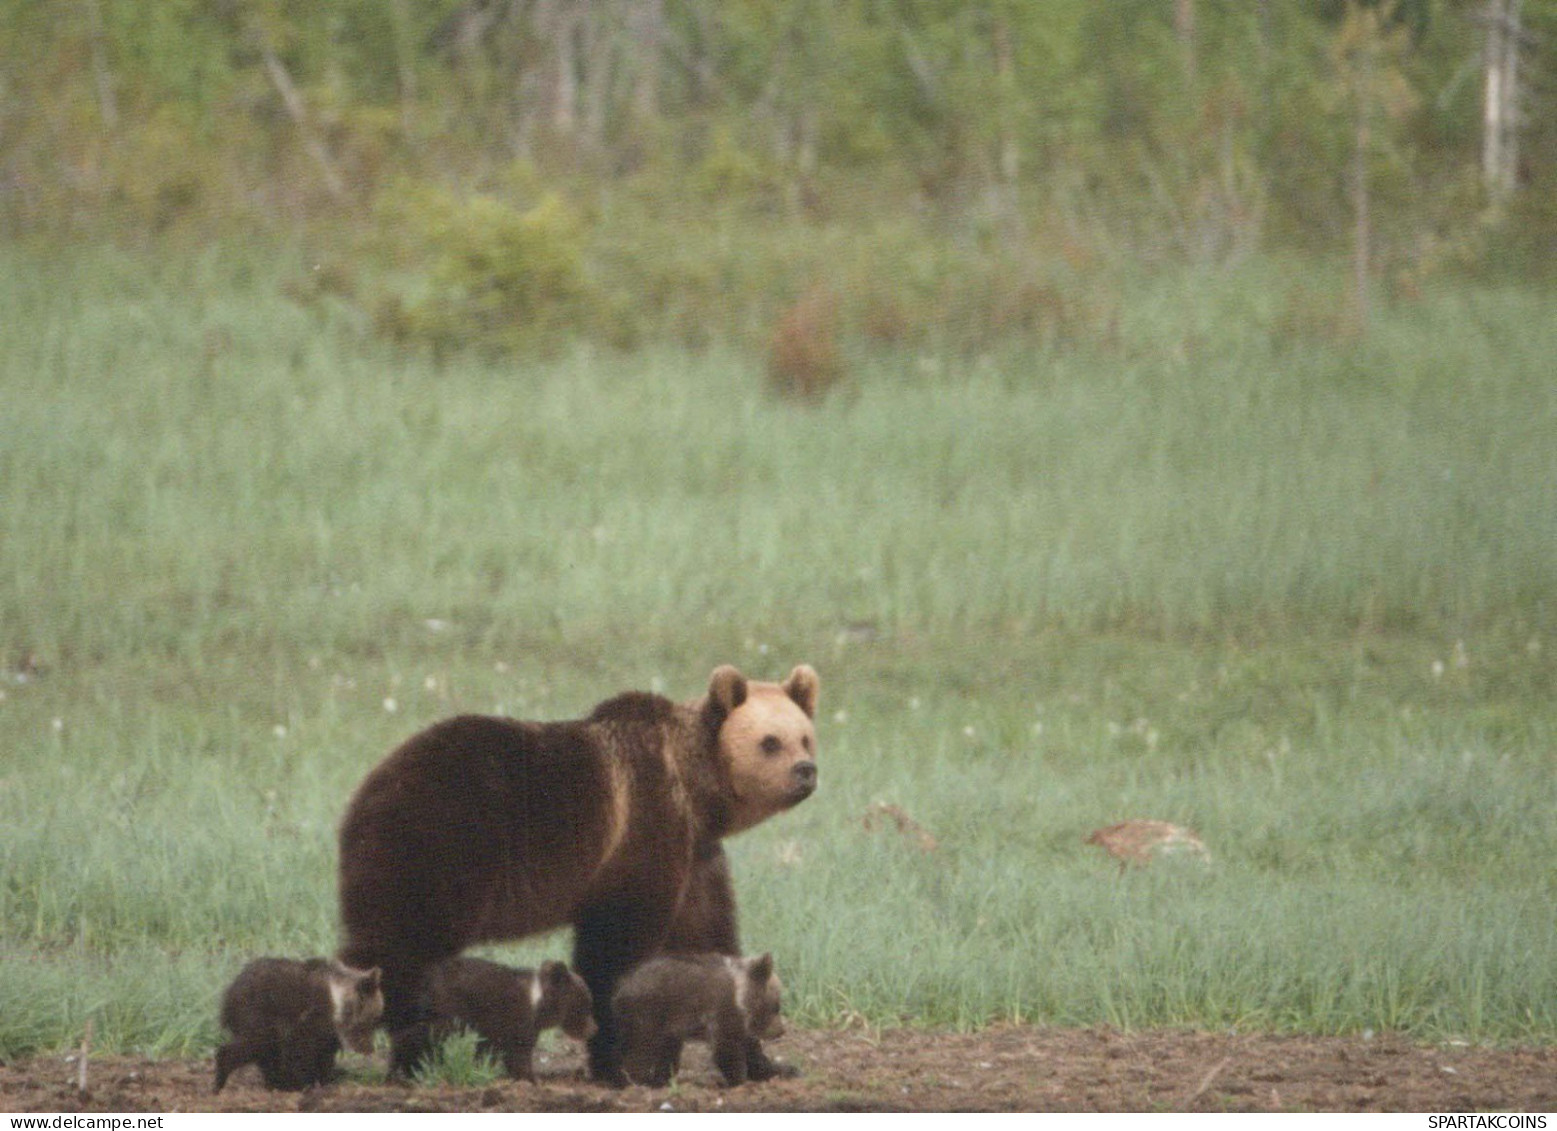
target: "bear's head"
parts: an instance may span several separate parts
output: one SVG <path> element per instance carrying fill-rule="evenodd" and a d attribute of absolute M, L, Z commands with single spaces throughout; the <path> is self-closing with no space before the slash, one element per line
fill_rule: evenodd
<path fill-rule="evenodd" d="M 380 968 L 360 970 L 331 959 L 325 971 L 325 979 L 331 1002 L 332 1020 L 342 1045 L 356 1052 L 371 1054 L 374 1048 L 373 1033 L 379 1022 L 384 1008 Z"/>
<path fill-rule="evenodd" d="M 767 1040 L 775 1039 L 783 1035 L 784 1029 L 780 1016 L 782 985 L 775 971 L 771 952 L 756 958 L 734 959 L 737 983 L 736 994 L 737 1006 L 745 1018 L 750 1035 Z"/>
<path fill-rule="evenodd" d="M 711 676 L 705 710 L 716 726 L 718 755 L 731 792 L 728 833 L 739 832 L 806 799 L 817 786 L 816 745 L 814 720 L 820 680 L 810 665 L 800 664 L 781 684 L 747 680 L 736 668 L 726 665 L 715 669 Z"/>
<path fill-rule="evenodd" d="M 579 1040 L 587 1040 L 595 1035 L 597 1028 L 593 1015 L 592 996 L 584 980 L 559 961 L 546 960 L 534 976 L 532 1004 L 540 1027 L 559 1026 L 567 1036 Z"/>

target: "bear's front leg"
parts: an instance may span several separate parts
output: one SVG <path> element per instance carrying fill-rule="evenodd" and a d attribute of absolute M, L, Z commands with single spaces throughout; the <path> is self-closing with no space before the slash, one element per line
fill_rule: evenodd
<path fill-rule="evenodd" d="M 792 1064 L 775 1061 L 768 1057 L 759 1038 L 749 1037 L 745 1044 L 747 1078 L 752 1081 L 759 1082 L 777 1078 L 795 1078 L 800 1076 L 800 1070 Z"/>
<path fill-rule="evenodd" d="M 732 1087 L 744 1084 L 749 1078 L 748 1060 L 751 1042 L 745 1038 L 745 1019 L 732 1007 L 731 1015 L 717 1019 L 710 1027 L 709 1042 L 714 1062 L 727 1085 Z"/>
<path fill-rule="evenodd" d="M 637 964 L 656 952 L 664 940 L 668 916 L 664 908 L 675 900 L 662 898 L 605 903 L 586 909 L 575 922 L 573 965 L 591 992 L 597 1032 L 587 1043 L 590 1079 L 618 1088 L 628 1082 L 623 1070 L 619 1031 L 611 1000 L 619 979 Z"/>
<path fill-rule="evenodd" d="M 518 1080 L 534 1081 L 533 1060 L 534 1040 L 514 1039 L 506 1049 L 501 1049 L 485 1042 L 490 1053 L 501 1053 L 502 1062 L 509 1077 Z"/>

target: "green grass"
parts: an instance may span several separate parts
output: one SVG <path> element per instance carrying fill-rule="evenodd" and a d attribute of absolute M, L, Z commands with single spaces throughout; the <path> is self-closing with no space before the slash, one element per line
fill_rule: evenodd
<path fill-rule="evenodd" d="M 417 1083 L 426 1086 L 485 1087 L 504 1077 L 503 1068 L 493 1057 L 478 1050 L 479 1037 L 473 1032 L 461 1031 L 452 1035 L 437 1045 L 424 1064 L 419 1065 L 413 1075 Z"/>
<path fill-rule="evenodd" d="M 767 399 L 755 360 L 731 351 L 572 352 L 545 364 L 434 363 L 390 354 L 346 304 L 299 308 L 279 297 L 279 280 L 306 264 L 223 249 L 157 266 L 108 254 L 0 258 L 0 946 L 0 1057 L 67 1045 L 94 1019 L 95 1047 L 180 1055 L 210 1050 L 220 987 L 253 955 L 329 953 L 335 945 L 334 825 L 356 780 L 401 737 L 454 710 L 570 717 L 626 686 L 693 696 L 718 662 L 774 679 L 806 659 L 822 672 L 822 790 L 802 808 L 731 842 L 749 947 L 774 950 L 798 1022 L 1174 1024 L 1551 1042 L 1557 1035 L 1557 775 L 1551 774 L 1557 642 L 1557 302 L 1539 292 L 1455 286 L 1383 315 L 1364 343 L 1278 333 L 1290 264 L 1129 282 L 1117 342 L 1085 351 L 856 357 L 849 383 L 816 411 Z M 1214 866 L 1124 875 L 1082 839 L 1099 824 L 1142 815 L 1193 824 L 1212 848 Z M 861 821 L 877 799 L 900 805 L 939 839 L 933 853 Z M 503 952 L 528 963 L 568 949 L 560 934 Z M 16 668 L 32 653 L 45 669 L 22 682 Z"/>

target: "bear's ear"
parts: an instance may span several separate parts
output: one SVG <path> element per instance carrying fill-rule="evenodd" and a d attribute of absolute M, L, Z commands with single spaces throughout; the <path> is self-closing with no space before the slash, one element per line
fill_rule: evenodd
<path fill-rule="evenodd" d="M 570 980 L 570 974 L 567 966 L 562 962 L 555 960 L 547 960 L 542 963 L 539 974 L 541 983 L 552 987 L 565 986 Z"/>
<path fill-rule="evenodd" d="M 819 678 L 814 669 L 807 664 L 800 664 L 794 668 L 782 686 L 791 699 L 801 708 L 808 717 L 814 718 L 819 692 Z"/>
<path fill-rule="evenodd" d="M 762 955 L 756 959 L 751 961 L 747 971 L 751 980 L 758 983 L 766 983 L 773 974 L 773 958 L 771 952 Z"/>
<path fill-rule="evenodd" d="M 710 701 L 719 707 L 721 714 L 727 715 L 739 707 L 746 701 L 748 690 L 746 678 L 732 665 L 722 665 L 713 671 L 710 678 L 708 693 Z"/>
<path fill-rule="evenodd" d="M 373 967 L 362 976 L 358 984 L 358 991 L 365 996 L 371 996 L 379 991 L 381 982 L 381 968 Z"/>

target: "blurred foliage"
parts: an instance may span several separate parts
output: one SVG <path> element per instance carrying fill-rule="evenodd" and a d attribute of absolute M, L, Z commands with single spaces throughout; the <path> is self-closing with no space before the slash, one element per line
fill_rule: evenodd
<path fill-rule="evenodd" d="M 1109 269 L 1182 262 L 1227 263 L 1259 251 L 1343 252 L 1351 236 L 1358 115 L 1372 122 L 1367 167 L 1375 281 L 1402 299 L 1443 271 L 1546 271 L 1557 236 L 1557 132 L 1550 59 L 1557 32 L 1557 0 L 1526 0 L 1521 189 L 1506 211 L 1491 215 L 1479 178 L 1485 0 L 1331 0 L 1311 5 L 1221 0 L 1063 0 L 1037 5 L 1008 0 L 547 0 L 60 0 L 0 0 L 0 235 L 205 241 L 228 230 L 305 236 L 358 263 L 383 328 L 408 342 L 526 351 L 569 331 L 629 344 L 651 334 L 695 342 L 728 335 L 768 347 L 788 310 L 816 286 L 836 297 L 838 337 L 975 347 L 994 335 L 1034 335 L 1049 344 L 1109 336 Z"/>
<path fill-rule="evenodd" d="M 584 276 L 581 219 L 555 192 L 544 192 L 532 206 L 520 207 L 509 200 L 481 193 L 462 198 L 444 189 L 415 183 L 385 194 L 379 210 L 387 231 L 409 248 L 422 248 L 428 267 L 422 293 L 410 299 L 394 292 L 385 299 L 378 316 L 381 328 L 398 340 L 428 344 L 439 354 L 464 347 L 495 354 L 520 352 L 553 342 L 563 329 L 588 325 L 594 318 L 594 300 Z"/>

